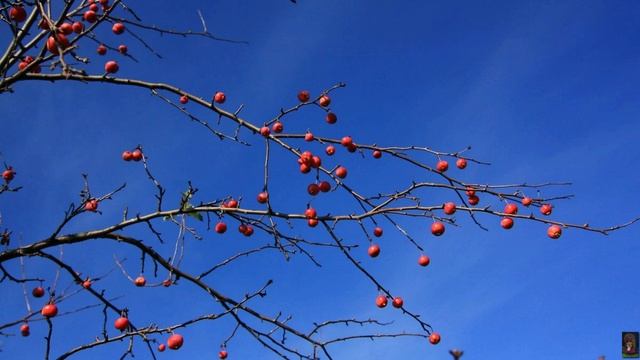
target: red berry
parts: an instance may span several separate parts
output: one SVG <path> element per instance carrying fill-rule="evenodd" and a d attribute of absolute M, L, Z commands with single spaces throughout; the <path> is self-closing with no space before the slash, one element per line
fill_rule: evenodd
<path fill-rule="evenodd" d="M 388 301 L 385 295 L 378 295 L 376 298 L 376 306 L 380 308 L 383 308 L 387 306 Z"/>
<path fill-rule="evenodd" d="M 325 150 L 325 151 L 327 155 L 332 156 L 335 152 L 335 147 L 331 145 L 328 145 Z"/>
<path fill-rule="evenodd" d="M 238 230 L 239 232 L 244 234 L 245 233 L 247 229 L 247 225 L 244 224 L 240 224 L 238 228 Z"/>
<path fill-rule="evenodd" d="M 319 185 L 318 185 L 314 183 L 308 185 L 307 190 L 308 193 L 313 196 L 317 195 L 320 191 L 320 189 Z"/>
<path fill-rule="evenodd" d="M 429 257 L 425 255 L 421 255 L 418 260 L 418 264 L 421 266 L 425 267 L 429 265 L 430 262 L 430 258 Z"/>
<path fill-rule="evenodd" d="M 349 147 L 353 145 L 353 140 L 350 136 L 346 136 L 341 139 L 341 145 L 345 147 Z"/>
<path fill-rule="evenodd" d="M 24 70 L 28 65 L 34 61 L 34 59 L 30 56 L 26 56 L 24 60 L 25 61 L 20 62 L 19 64 L 19 68 L 20 70 Z M 40 65 L 38 64 L 34 64 L 29 71 L 31 73 L 40 73 L 41 69 Z"/>
<path fill-rule="evenodd" d="M 115 73 L 119 70 L 119 66 L 117 62 L 112 60 L 105 63 L 105 67 L 104 68 L 106 73 Z"/>
<path fill-rule="evenodd" d="M 331 186 L 328 182 L 324 181 L 322 181 L 321 183 L 320 181 L 319 187 L 320 191 L 325 192 L 325 193 L 330 191 L 331 190 Z"/>
<path fill-rule="evenodd" d="M 477 205 L 479 202 L 479 197 L 475 195 L 472 195 L 468 197 L 468 201 L 470 205 Z"/>
<path fill-rule="evenodd" d="M 305 90 L 303 90 L 298 93 L 297 97 L 300 102 L 308 102 L 310 99 L 310 95 L 309 91 Z"/>
<path fill-rule="evenodd" d="M 169 287 L 173 284 L 172 280 L 168 279 L 165 279 L 162 283 L 163 286 L 165 287 Z"/>
<path fill-rule="evenodd" d="M 41 68 L 39 64 L 35 64 L 34 67 L 33 65 L 29 71 L 31 73 L 39 73 L 41 72 Z M 19 69 L 22 70 L 28 66 L 30 62 L 26 62 L 20 62 L 19 65 Z"/>
<path fill-rule="evenodd" d="M 395 297 L 392 303 L 393 307 L 397 308 L 401 308 L 403 305 L 403 299 L 400 297 Z"/>
<path fill-rule="evenodd" d="M 165 344 L 164 343 L 160 343 L 162 344 L 159 344 L 157 349 L 158 349 L 159 352 L 164 352 L 166 348 Z"/>
<path fill-rule="evenodd" d="M 91 23 L 93 23 L 97 21 L 97 15 L 95 11 L 93 10 L 87 10 L 83 15 L 83 19 L 88 22 Z"/>
<path fill-rule="evenodd" d="M 167 345 L 170 349 L 175 350 L 179 349 L 183 344 L 184 340 L 182 336 L 178 334 L 174 334 L 169 337 L 167 341 Z"/>
<path fill-rule="evenodd" d="M 433 235 L 437 236 L 441 236 L 445 231 L 445 227 L 443 223 L 439 222 L 434 222 L 431 226 L 431 231 Z"/>
<path fill-rule="evenodd" d="M 344 167 L 341 166 L 337 168 L 335 172 L 336 176 L 343 179 L 347 176 L 347 169 Z"/>
<path fill-rule="evenodd" d="M 65 35 L 68 35 L 72 33 L 73 31 L 73 27 L 71 23 L 65 23 L 67 22 L 63 23 L 59 26 L 59 31 Z"/>
<path fill-rule="evenodd" d="M 336 114 L 332 112 L 328 112 L 325 119 L 327 123 L 331 124 L 335 124 L 337 121 L 337 116 Z"/>
<path fill-rule="evenodd" d="M 382 152 L 378 150 L 374 150 L 372 154 L 372 156 L 376 159 L 377 159 L 381 158 L 382 154 Z"/>
<path fill-rule="evenodd" d="M 129 320 L 125 317 L 119 317 L 119 318 L 115 320 L 114 325 L 115 328 L 121 331 L 122 331 L 126 330 L 129 326 Z"/>
<path fill-rule="evenodd" d="M 320 106 L 325 107 L 329 106 L 331 102 L 331 100 L 329 96 L 328 95 L 324 95 L 320 97 L 319 102 Z"/>
<path fill-rule="evenodd" d="M 257 195 L 257 201 L 262 204 L 267 203 L 269 196 L 267 192 L 265 190 Z"/>
<path fill-rule="evenodd" d="M 32 295 L 37 298 L 44 296 L 45 292 L 44 288 L 42 287 L 35 287 L 32 291 Z"/>
<path fill-rule="evenodd" d="M 123 33 L 125 30 L 125 25 L 121 23 L 118 22 L 113 25 L 112 28 L 113 33 L 118 35 Z"/>
<path fill-rule="evenodd" d="M 369 256 L 374 258 L 378 256 L 380 253 L 380 246 L 376 244 L 372 244 L 368 249 L 368 252 Z"/>
<path fill-rule="evenodd" d="M 448 215 L 451 215 L 455 213 L 456 211 L 456 207 L 455 203 L 451 202 L 448 202 L 443 205 L 444 213 Z"/>
<path fill-rule="evenodd" d="M 467 196 L 471 196 L 475 195 L 476 192 L 474 188 L 469 186 L 466 187 L 466 192 Z"/>
<path fill-rule="evenodd" d="M 311 162 L 311 166 L 314 168 L 319 168 L 321 166 L 322 162 L 320 157 L 318 156 L 313 156 Z"/>
<path fill-rule="evenodd" d="M 267 126 L 263 126 L 260 130 L 260 134 L 265 137 L 268 137 L 270 134 L 270 130 Z"/>
<path fill-rule="evenodd" d="M 312 133 L 311 132 L 307 132 L 304 137 L 305 141 L 310 142 L 314 140 L 314 137 Z"/>
<path fill-rule="evenodd" d="M 434 332 L 429 337 L 429 342 L 434 345 L 438 344 L 440 342 L 441 338 L 441 337 L 438 333 Z"/>
<path fill-rule="evenodd" d="M 118 47 L 118 51 L 122 54 L 126 54 L 128 51 L 128 47 L 125 45 L 119 45 Z"/>
<path fill-rule="evenodd" d="M 283 130 L 283 124 L 281 122 L 277 121 L 272 125 L 272 131 L 275 133 L 281 133 Z"/>
<path fill-rule="evenodd" d="M 550 215 L 552 211 L 552 205 L 550 204 L 543 204 L 540 208 L 540 212 L 544 215 Z"/>
<path fill-rule="evenodd" d="M 53 36 L 50 36 L 47 41 L 46 46 L 49 51 L 53 54 L 57 55 L 59 52 L 58 47 L 59 47 L 63 50 L 67 47 L 69 46 L 69 42 L 66 36 L 63 34 L 58 33 Z"/>
<path fill-rule="evenodd" d="M 214 98 L 214 102 L 221 104 L 225 102 L 226 100 L 226 95 L 222 92 L 219 91 L 215 93 Z"/>
<path fill-rule="evenodd" d="M 9 182 L 14 179 L 16 172 L 10 167 L 9 167 L 2 172 L 2 178 L 7 182 Z"/>
<path fill-rule="evenodd" d="M 313 218 L 307 220 L 308 224 L 309 227 L 313 227 L 318 226 L 316 225 L 320 222 L 317 219 Z"/>
<path fill-rule="evenodd" d="M 13 6 L 9 11 L 9 15 L 10 19 L 16 22 L 22 22 L 26 19 L 27 15 L 26 10 L 21 6 Z"/>
<path fill-rule="evenodd" d="M 96 12 L 100 9 L 99 8 L 97 4 L 93 4 L 93 2 L 89 7 L 90 10 Z"/>
<path fill-rule="evenodd" d="M 50 29 L 49 24 L 44 18 L 42 18 L 39 23 L 38 26 L 39 28 L 44 30 L 48 30 Z"/>
<path fill-rule="evenodd" d="M 49 317 L 54 317 L 57 315 L 58 311 L 58 309 L 56 305 L 52 303 L 46 305 L 41 309 L 41 313 L 44 317 L 51 318 Z"/>
<path fill-rule="evenodd" d="M 99 55 L 105 55 L 107 51 L 107 47 L 105 45 L 101 44 L 97 47 L 97 50 L 96 50 Z"/>
<path fill-rule="evenodd" d="M 309 219 L 318 217 L 317 216 L 317 211 L 313 208 L 309 208 L 305 210 L 305 217 Z"/>
<path fill-rule="evenodd" d="M 528 197 L 524 197 L 522 200 L 522 204 L 527 207 L 531 205 L 533 201 L 532 198 Z"/>
<path fill-rule="evenodd" d="M 460 169 L 465 169 L 467 165 L 467 160 L 462 158 L 459 158 L 456 162 L 456 166 Z"/>
<path fill-rule="evenodd" d="M 223 222 L 218 222 L 215 226 L 215 232 L 219 233 L 220 234 L 225 233 L 227 229 L 227 225 Z"/>
<path fill-rule="evenodd" d="M 313 155 L 310 151 L 304 151 L 300 156 L 300 160 L 304 163 L 310 165 L 312 161 Z"/>
<path fill-rule="evenodd" d="M 84 210 L 92 212 L 96 212 L 98 207 L 98 200 L 96 199 L 89 199 L 84 205 Z"/>
<path fill-rule="evenodd" d="M 189 99 L 186 95 L 182 95 L 179 99 L 179 100 L 181 104 L 185 104 L 187 103 Z"/>
<path fill-rule="evenodd" d="M 24 337 L 26 337 L 30 335 L 30 328 L 28 324 L 22 324 L 20 328 L 21 335 Z"/>
<path fill-rule="evenodd" d="M 135 286 L 140 287 L 142 287 L 146 285 L 146 279 L 142 276 L 138 276 L 134 281 Z"/>
<path fill-rule="evenodd" d="M 309 165 L 305 164 L 301 164 L 300 167 L 300 171 L 305 174 L 310 172 L 311 168 Z"/>
<path fill-rule="evenodd" d="M 92 283 L 91 280 L 88 279 L 82 282 L 82 287 L 86 289 L 92 288 L 91 287 Z"/>
<path fill-rule="evenodd" d="M 219 357 L 219 359 L 226 359 L 228 356 L 228 354 L 226 350 L 221 350 L 218 355 Z"/>
<path fill-rule="evenodd" d="M 560 226 L 556 225 L 552 225 L 548 228 L 547 233 L 547 235 L 552 239 L 558 239 L 561 235 L 562 234 L 562 230 Z"/>
<path fill-rule="evenodd" d="M 504 213 L 512 215 L 515 214 L 517 214 L 518 210 L 518 209 L 517 205 L 513 203 L 510 203 L 506 205 L 504 209 Z"/>
<path fill-rule="evenodd" d="M 383 229 L 380 227 L 375 227 L 373 231 L 374 236 L 378 237 L 382 236 L 383 232 Z"/>
<path fill-rule="evenodd" d="M 244 235 L 248 237 L 252 235 L 254 232 L 253 226 L 247 225 L 246 229 L 243 233 Z"/>
<path fill-rule="evenodd" d="M 440 172 L 444 172 L 448 170 L 448 162 L 444 160 L 440 160 L 437 164 L 436 169 Z"/>
<path fill-rule="evenodd" d="M 238 201 L 234 199 L 229 199 L 224 206 L 228 208 L 237 208 L 239 204 L 238 205 Z"/>
<path fill-rule="evenodd" d="M 505 217 L 501 219 L 500 224 L 502 228 L 506 229 L 510 229 L 513 227 L 514 223 L 513 219 L 512 219 L 508 217 Z"/>
<path fill-rule="evenodd" d="M 73 32 L 74 32 L 78 34 L 82 33 L 83 29 L 84 31 L 84 27 L 83 23 L 79 22 L 75 22 L 72 24 L 72 28 Z"/>
<path fill-rule="evenodd" d="M 142 160 L 143 156 L 142 151 L 138 148 L 137 148 L 131 153 L 132 155 L 132 160 L 137 162 L 141 160 Z"/>
<path fill-rule="evenodd" d="M 355 152 L 357 150 L 357 146 L 355 144 L 351 144 L 351 145 L 347 147 L 347 150 L 351 153 Z"/>

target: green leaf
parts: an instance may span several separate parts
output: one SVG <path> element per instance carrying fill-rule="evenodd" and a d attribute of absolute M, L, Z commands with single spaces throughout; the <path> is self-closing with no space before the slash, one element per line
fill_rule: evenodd
<path fill-rule="evenodd" d="M 189 212 L 191 213 L 187 213 L 187 215 L 192 217 L 200 221 L 203 221 L 203 215 L 198 212 Z"/>

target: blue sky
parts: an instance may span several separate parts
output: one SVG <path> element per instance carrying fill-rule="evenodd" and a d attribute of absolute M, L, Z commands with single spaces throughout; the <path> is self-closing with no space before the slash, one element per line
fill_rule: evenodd
<path fill-rule="evenodd" d="M 639 3 L 618 1 L 512 2 L 339 1 L 256 1 L 188 1 L 175 8 L 175 2 L 163 1 L 137 10 L 146 21 L 173 28 L 198 28 L 197 8 L 202 10 L 210 29 L 218 35 L 250 41 L 245 45 L 149 35 L 148 40 L 164 58 L 156 59 L 129 37 L 121 37 L 140 64 L 109 54 L 104 59 L 94 56 L 94 43 L 81 44 L 81 51 L 95 59 L 86 69 L 97 73 L 106 59 L 119 59 L 121 76 L 172 83 L 207 99 L 218 89 L 227 92 L 226 110 L 245 104 L 244 116 L 258 124 L 278 113 L 281 107 L 293 105 L 299 88 L 316 93 L 340 81 L 348 84 L 332 96 L 339 123 L 327 126 L 320 111 L 313 108 L 289 118 L 284 127 L 301 132 L 310 129 L 317 135 L 336 137 L 351 134 L 358 142 L 385 145 L 421 145 L 452 152 L 471 144 L 473 157 L 493 163 L 453 172 L 464 181 L 490 183 L 571 181 L 572 187 L 547 189 L 546 195 L 575 194 L 575 198 L 557 203 L 553 215 L 560 220 L 606 227 L 637 217 L 640 97 Z M 519 222 L 508 232 L 499 228 L 497 218 L 482 217 L 487 233 L 459 214 L 459 226 L 438 239 L 428 234 L 429 218 L 402 221 L 433 260 L 427 269 L 417 267 L 418 251 L 386 223 L 381 256 L 372 261 L 361 248 L 355 256 L 388 287 L 403 295 L 408 309 L 420 313 L 443 337 L 438 347 L 419 339 L 351 342 L 333 347 L 336 359 L 446 359 L 448 348 L 464 348 L 466 359 L 571 359 L 620 358 L 620 331 L 640 331 L 638 225 L 605 236 L 568 229 L 557 242 L 546 237 L 543 225 Z M 4 124 L 0 137 L 1 158 L 16 167 L 22 192 L 0 196 L 1 227 L 9 227 L 24 244 L 47 236 L 62 217 L 68 202 L 75 201 L 82 186 L 81 173 L 88 173 L 94 192 L 106 193 L 126 181 L 127 189 L 114 200 L 100 205 L 103 215 L 83 214 L 67 230 L 80 231 L 116 222 L 127 205 L 132 213 L 153 211 L 153 189 L 140 166 L 119 160 L 122 150 L 143 144 L 155 174 L 168 189 L 168 201 L 175 201 L 190 179 L 200 190 L 200 200 L 243 195 L 249 207 L 262 185 L 262 140 L 247 135 L 251 148 L 217 140 L 144 90 L 112 86 L 34 82 L 16 84 L 14 93 L 0 95 Z M 380 311 L 373 305 L 377 290 L 336 251 L 318 250 L 321 269 L 299 256 L 286 263 L 276 252 L 248 258 L 210 278 L 212 285 L 237 298 L 272 278 L 275 282 L 267 297 L 253 305 L 267 313 L 283 309 L 294 316 L 293 324 L 307 330 L 313 321 L 350 317 L 395 321 L 392 329 L 418 330 L 391 307 Z M 130 309 L 133 322 L 166 326 L 219 308 L 187 284 L 173 288 L 135 289 L 115 267 L 112 254 L 122 259 L 131 273 L 138 271 L 138 254 L 100 241 L 85 248 L 65 248 L 64 258 L 87 274 L 101 274 L 116 269 L 97 285 Z M 434 178 L 391 159 L 363 159 L 338 149 L 340 160 L 350 168 L 348 182 L 367 194 L 397 190 L 414 181 Z M 273 203 L 288 211 L 301 211 L 309 200 L 305 190 L 310 178 L 297 173 L 294 161 L 283 152 L 275 152 L 270 189 Z M 228 256 L 268 241 L 263 235 L 248 239 L 207 233 L 203 241 L 187 239 L 186 270 L 197 271 Z M 212 358 L 234 325 L 225 320 L 184 330 L 185 346 L 179 353 L 164 353 L 160 358 Z M 102 329 L 99 309 L 56 319 L 53 354 L 90 340 Z M 44 350 L 45 326 L 34 322 L 31 338 L 0 338 L 4 358 L 39 358 Z M 0 324 L 20 317 L 25 311 L 21 288 L 4 283 L 0 295 Z M 230 359 L 274 358 L 242 332 L 229 345 Z M 317 208 L 354 211 L 342 192 L 314 200 Z M 80 359 L 114 358 L 127 348 L 124 343 L 76 356 Z M 53 280 L 55 268 L 35 259 L 28 259 L 26 272 Z M 346 225 L 338 233 L 354 243 L 367 244 L 357 229 Z M 95 302 L 81 293 L 60 307 L 67 308 Z M 436 204 L 448 199 L 444 192 L 423 192 L 424 199 Z M 298 226 L 299 233 L 325 240 L 327 235 Z M 169 240 L 176 237 L 176 228 L 162 227 Z M 151 239 L 143 227 L 130 233 Z M 116 45 L 114 37 L 105 30 L 102 37 Z M 172 246 L 153 245 L 168 255 Z M 138 346 L 137 357 L 147 356 Z"/>

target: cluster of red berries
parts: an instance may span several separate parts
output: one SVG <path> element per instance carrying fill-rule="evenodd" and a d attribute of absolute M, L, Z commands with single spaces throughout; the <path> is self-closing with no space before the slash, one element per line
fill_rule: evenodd
<path fill-rule="evenodd" d="M 132 151 L 125 150 L 122 154 L 122 159 L 125 161 L 135 161 L 137 162 L 143 159 L 143 154 L 140 148 L 137 148 Z"/>
<path fill-rule="evenodd" d="M 46 42 L 46 47 L 48 51 L 55 55 L 60 54 L 60 51 L 69 47 L 70 43 L 68 36 L 73 33 L 82 34 L 85 28 L 81 21 L 72 22 L 64 22 L 58 26 L 53 35 L 49 36 Z M 108 0 L 89 0 L 89 7 L 82 15 L 82 19 L 87 23 L 92 24 L 98 21 L 100 8 L 98 4 L 102 5 L 102 10 L 105 11 L 109 6 Z M 11 9 L 10 13 L 14 13 L 13 19 L 19 22 L 24 21 L 26 14 L 24 8 L 17 6 Z M 115 61 L 111 60 L 106 62 L 104 68 L 106 73 L 116 73 L 119 69 L 119 64 Z M 112 27 L 112 32 L 117 35 L 123 34 L 126 28 L 124 24 L 120 22 L 115 22 Z M 46 19 L 42 19 L 39 24 L 40 29 L 51 30 L 53 25 L 49 23 Z M 99 55 L 105 55 L 107 51 L 107 47 L 101 43 L 96 50 Z M 126 45 L 122 44 L 118 46 L 118 50 L 121 54 L 125 54 L 129 51 Z"/>
<path fill-rule="evenodd" d="M 254 229 L 251 225 L 247 224 L 239 224 L 238 231 L 248 237 L 254 233 Z M 226 222 L 220 221 L 214 226 L 214 231 L 219 234 L 222 234 L 226 232 L 228 228 Z M 237 200 L 233 199 L 230 199 L 222 203 L 223 208 L 233 209 L 238 208 L 239 204 Z M 259 193 L 257 197 L 258 202 L 262 203 L 266 203 L 268 200 L 268 192 L 264 191 Z"/>
<path fill-rule="evenodd" d="M 307 188 L 307 192 L 311 195 L 314 196 L 321 192 L 325 193 L 330 191 L 331 190 L 331 186 L 329 182 L 325 181 L 322 181 L 318 183 L 313 183 L 309 184 Z"/>
<path fill-rule="evenodd" d="M 34 62 L 34 58 L 31 56 L 25 56 L 23 60 L 19 63 L 18 67 L 20 71 L 24 70 L 25 69 L 33 62 Z M 35 64 L 30 68 L 29 72 L 32 73 L 39 73 L 41 72 L 41 68 L 39 64 Z"/>
<path fill-rule="evenodd" d="M 353 140 L 351 136 L 344 136 L 341 140 L 341 145 L 345 147 L 350 152 L 355 152 L 357 149 L 357 147 Z"/>
<path fill-rule="evenodd" d="M 174 333 L 167 339 L 166 345 L 162 343 L 158 345 L 157 350 L 160 352 L 164 352 L 167 347 L 172 350 L 178 350 L 183 346 L 184 342 L 184 338 L 182 335 Z M 227 359 L 228 353 L 225 349 L 221 349 L 218 354 L 219 359 Z"/>
<path fill-rule="evenodd" d="M 157 350 L 160 352 L 164 352 L 167 347 L 172 350 L 178 350 L 183 346 L 184 342 L 184 338 L 182 335 L 174 333 L 167 340 L 166 345 L 162 343 L 158 345 Z M 130 323 L 127 317 L 122 316 L 115 320 L 114 325 L 115 328 L 121 331 L 126 331 L 130 327 Z M 140 287 L 144 287 L 146 284 L 146 280 L 143 275 L 139 275 L 134 281 L 135 286 Z M 219 353 L 219 359 L 226 359 L 228 355 L 227 351 L 223 349 Z M 163 281 L 163 286 L 167 287 L 174 283 L 169 279 Z"/>
<path fill-rule="evenodd" d="M 304 151 L 300 156 L 297 161 L 300 167 L 300 172 L 305 174 L 310 172 L 312 168 L 318 168 L 322 165 L 322 161 L 320 157 L 316 155 L 313 155 L 311 151 Z"/>
<path fill-rule="evenodd" d="M 436 165 L 436 170 L 442 173 L 447 171 L 449 167 L 448 161 L 444 160 L 439 160 Z M 463 158 L 458 158 L 456 162 L 456 167 L 460 169 L 465 169 L 467 166 L 467 160 Z"/>
<path fill-rule="evenodd" d="M 309 102 L 310 100 L 310 94 L 308 90 L 302 90 L 298 92 L 297 97 L 300 102 L 305 103 Z M 323 94 L 318 100 L 318 104 L 323 107 L 326 107 L 330 105 L 331 101 L 330 97 L 326 94 Z"/>
<path fill-rule="evenodd" d="M 310 207 L 309 207 L 305 210 L 304 214 L 307 221 L 309 227 L 313 227 L 317 226 L 319 222 L 317 218 L 317 212 L 314 208 Z"/>
<path fill-rule="evenodd" d="M 270 130 L 265 125 L 260 131 L 263 136 L 268 136 L 270 132 L 277 133 L 281 133 L 284 129 L 284 125 L 279 121 L 275 121 L 272 125 Z M 309 102 L 310 98 L 310 94 L 308 90 L 303 90 L 298 93 L 297 97 L 300 102 L 305 103 Z M 337 115 L 329 110 L 326 115 L 325 119 L 328 124 L 335 124 L 337 121 Z M 326 94 L 319 99 L 319 104 L 324 107 L 328 106 L 331 100 Z M 305 141 L 313 141 L 315 136 L 310 132 L 305 133 Z"/>
<path fill-rule="evenodd" d="M 466 195 L 468 196 L 468 200 L 469 204 L 474 206 L 478 204 L 480 199 L 479 198 L 476 194 L 476 190 L 472 187 L 471 186 L 467 186 L 466 189 Z"/>
<path fill-rule="evenodd" d="M 384 295 L 378 295 L 375 302 L 377 307 L 381 308 L 385 308 L 388 304 L 388 298 Z M 429 337 L 429 342 L 434 345 L 439 343 L 441 339 L 440 335 L 436 332 L 432 332 Z M 402 297 L 394 297 L 392 301 L 392 306 L 396 308 L 402 308 L 404 303 Z"/>
<path fill-rule="evenodd" d="M 58 314 L 58 310 L 57 306 L 51 299 L 48 303 L 43 306 L 40 313 L 46 318 L 50 318 L 54 317 Z M 45 294 L 45 289 L 40 286 L 33 288 L 32 293 L 33 297 L 38 298 L 42 298 Z M 30 335 L 30 327 L 28 323 L 25 323 L 20 326 L 20 332 L 22 336 L 26 337 Z"/>
<path fill-rule="evenodd" d="M 387 297 L 383 295 L 379 295 L 376 299 L 376 304 L 379 308 L 383 308 L 387 306 L 388 302 L 388 301 Z M 401 308 L 404 304 L 403 299 L 400 297 L 394 297 L 392 301 L 392 306 L 396 308 Z"/>
<path fill-rule="evenodd" d="M 547 233 L 548 236 L 553 239 L 558 239 L 561 235 L 562 229 L 559 225 L 553 224 L 548 228 Z M 501 227 L 507 230 L 513 228 L 514 224 L 513 217 L 505 216 L 500 221 Z M 503 212 L 508 215 L 516 215 L 518 212 L 518 206 L 514 203 L 509 203 L 505 205 Z M 448 215 L 453 215 L 456 211 L 456 205 L 452 202 L 443 203 L 443 212 Z M 475 194 L 475 190 L 468 186 L 466 192 L 469 197 L 469 203 L 472 205 L 476 205 L 479 200 Z M 551 204 L 542 204 L 540 207 L 540 213 L 547 216 L 551 214 L 553 208 Z M 440 226 L 435 223 L 432 226 L 432 233 L 437 236 L 441 235 L 444 231 L 444 225 Z M 533 199 L 529 197 L 524 196 L 521 201 L 522 204 L 527 207 L 533 203 Z"/>
<path fill-rule="evenodd" d="M 226 100 L 226 96 L 224 92 L 218 91 L 214 94 L 212 101 L 215 103 L 221 104 L 225 102 Z M 186 94 L 179 96 L 179 102 L 182 104 L 187 104 L 189 100 L 189 98 Z"/>
<path fill-rule="evenodd" d="M 381 249 L 379 245 L 372 243 L 368 249 L 368 255 L 373 258 L 379 256 Z M 425 255 L 421 255 L 418 259 L 418 264 L 424 267 L 429 265 L 430 261 L 429 257 Z M 380 227 L 374 227 L 373 233 L 375 237 L 381 237 L 383 233 L 383 229 Z"/>

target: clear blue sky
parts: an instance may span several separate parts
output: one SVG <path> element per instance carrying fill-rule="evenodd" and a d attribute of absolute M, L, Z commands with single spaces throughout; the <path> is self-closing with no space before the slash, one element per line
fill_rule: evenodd
<path fill-rule="evenodd" d="M 131 38 L 102 34 L 113 45 L 123 39 L 140 64 L 109 53 L 104 59 L 95 57 L 92 42 L 79 45 L 95 62 L 86 69 L 97 73 L 107 58 L 120 60 L 120 76 L 172 83 L 207 99 L 218 89 L 228 93 L 227 110 L 245 104 L 244 117 L 260 123 L 294 102 L 299 88 L 317 92 L 342 80 L 349 86 L 334 94 L 332 107 L 340 117 L 335 127 L 327 125 L 316 108 L 290 118 L 287 129 L 335 137 L 351 134 L 360 142 L 384 145 L 423 145 L 450 151 L 473 145 L 472 156 L 493 163 L 489 168 L 473 165 L 458 175 L 465 181 L 500 183 L 571 181 L 573 187 L 552 189 L 545 195 L 576 194 L 574 199 L 557 203 L 553 215 L 562 220 L 605 227 L 639 216 L 638 168 L 640 127 L 640 3 L 629 1 L 530 1 L 460 2 L 300 0 L 297 6 L 285 0 L 239 1 L 197 1 L 182 2 L 164 1 L 136 7 L 144 20 L 172 28 L 198 28 L 196 9 L 201 9 L 211 30 L 218 35 L 250 41 L 248 45 L 236 45 L 195 38 L 147 37 L 164 59 L 155 59 Z M 390 289 L 402 294 L 408 309 L 420 313 L 443 336 L 440 346 L 430 346 L 423 338 L 354 342 L 333 347 L 335 359 L 447 359 L 450 347 L 465 349 L 464 359 L 594 359 L 599 355 L 620 359 L 620 331 L 640 331 L 639 225 L 606 236 L 567 230 L 557 242 L 546 237 L 544 225 L 519 222 L 508 232 L 499 228 L 497 218 L 483 217 L 488 233 L 459 215 L 461 226 L 436 239 L 428 233 L 429 219 L 403 221 L 433 260 L 426 270 L 415 265 L 419 253 L 387 224 L 380 258 L 371 261 L 362 248 L 355 256 Z M 104 194 L 126 181 L 128 187 L 116 200 L 100 204 L 104 215 L 84 214 L 67 231 L 87 230 L 117 221 L 126 205 L 132 213 L 153 211 L 153 191 L 140 166 L 120 161 L 121 151 L 142 143 L 154 172 L 168 189 L 168 201 L 176 202 L 188 179 L 195 182 L 202 200 L 244 195 L 248 206 L 256 206 L 254 197 L 261 189 L 262 140 L 250 136 L 251 148 L 215 139 L 144 90 L 102 85 L 17 83 L 15 93 L 0 95 L 3 123 L 0 139 L 1 158 L 16 167 L 22 192 L 0 196 L 2 227 L 10 227 L 24 244 L 47 236 L 62 217 L 68 203 L 76 200 L 82 185 L 81 173 L 89 174 L 93 191 Z M 320 270 L 301 256 L 286 262 L 274 253 L 249 258 L 209 279 L 216 288 L 237 298 L 273 277 L 275 284 L 256 307 L 266 312 L 282 309 L 294 316 L 293 324 L 307 330 L 313 321 L 350 317 L 395 321 L 394 327 L 414 331 L 416 326 L 391 308 L 380 310 L 373 305 L 377 290 L 338 253 L 319 250 Z M 219 308 L 187 284 L 173 288 L 135 289 L 115 267 L 112 254 L 125 259 L 128 271 L 138 272 L 138 254 L 103 242 L 86 247 L 66 247 L 64 258 L 86 274 L 97 275 L 116 269 L 97 285 L 120 305 L 130 307 L 132 321 L 143 325 L 153 321 L 163 327 Z M 368 194 L 398 190 L 411 181 L 431 178 L 388 158 L 376 161 L 339 152 L 351 171 L 347 181 Z M 267 239 L 207 233 L 202 243 L 188 238 L 185 269 L 195 271 Z M 297 173 L 294 160 L 279 151 L 271 185 L 272 202 L 289 211 L 303 210 L 308 199 L 305 190 L 310 178 Z M 186 329 L 183 350 L 160 355 L 162 359 L 212 359 L 233 325 L 227 320 Z M 101 331 L 101 312 L 95 310 L 55 319 L 53 355 L 90 340 Z M 3 359 L 42 357 L 45 324 L 33 323 L 31 338 L 0 338 Z M 3 284 L 0 293 L 0 324 L 20 317 L 26 311 L 20 287 Z M 270 359 L 274 357 L 242 332 L 228 345 L 232 359 Z M 339 192 L 314 201 L 317 208 L 356 209 Z M 78 355 L 78 359 L 114 358 L 127 348 L 125 343 Z M 53 279 L 55 269 L 39 260 L 28 259 L 27 273 Z M 61 311 L 96 301 L 81 293 L 61 305 Z M 355 243 L 367 244 L 360 233 L 347 226 L 339 234 Z M 168 256 L 172 246 L 161 246 L 140 227 L 131 234 L 143 236 Z M 425 193 L 425 201 L 441 202 L 443 195 Z M 311 232 L 299 225 L 301 233 L 322 238 L 321 231 Z M 176 228 L 164 227 L 166 237 L 175 238 Z M 137 359 L 149 356 L 137 345 Z"/>

